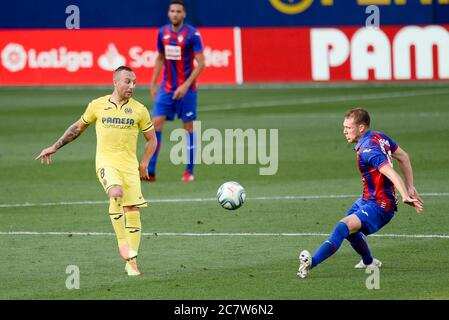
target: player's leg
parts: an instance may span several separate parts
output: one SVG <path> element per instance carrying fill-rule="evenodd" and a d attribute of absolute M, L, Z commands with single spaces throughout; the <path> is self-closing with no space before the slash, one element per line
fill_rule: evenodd
<path fill-rule="evenodd" d="M 130 246 L 134 251 L 138 253 L 140 247 L 141 235 L 141 227 L 140 211 L 138 207 L 130 206 L 126 206 L 124 210 L 125 212 L 125 223 L 126 237 Z"/>
<path fill-rule="evenodd" d="M 140 212 L 138 207 L 130 206 L 124 206 L 126 226 L 125 224 L 126 237 L 132 251 L 136 253 L 135 257 L 130 257 L 125 265 L 125 271 L 130 275 L 140 275 L 141 273 L 137 266 L 137 258 L 140 246 L 141 238 L 141 225 Z"/>
<path fill-rule="evenodd" d="M 371 265 L 373 259 L 365 237 L 362 232 L 358 231 L 348 236 L 347 239 L 350 243 L 352 247 L 362 258 L 361 263 L 357 264 L 356 267 L 366 262 Z M 353 204 L 351 208 L 347 211 L 346 216 L 353 214 L 360 210 L 361 208 L 367 201 L 360 199 Z"/>
<path fill-rule="evenodd" d="M 150 181 L 155 181 L 156 171 L 156 166 L 162 140 L 162 131 L 165 120 L 173 120 L 175 115 L 175 108 L 176 100 L 172 100 L 172 93 L 166 92 L 161 88 L 158 92 L 155 101 L 154 107 L 152 113 L 152 119 L 158 144 L 154 154 L 148 165 L 148 172 L 150 176 Z"/>
<path fill-rule="evenodd" d="M 162 133 L 163 125 L 166 119 L 166 116 L 154 116 L 152 119 L 153 124 L 155 129 L 155 133 L 157 140 L 157 146 L 155 151 L 148 165 L 148 172 L 150 177 L 150 181 L 155 181 L 156 170 L 156 166 L 159 152 L 160 150 L 162 139 Z"/>
<path fill-rule="evenodd" d="M 122 204 L 123 200 L 123 194 L 121 186 L 115 185 L 108 190 L 108 195 L 110 200 L 109 211 L 109 216 L 111 220 L 117 239 L 119 248 L 126 243 L 125 226 L 124 222 L 125 222 L 124 212 Z"/>
<path fill-rule="evenodd" d="M 194 166 L 196 147 L 195 135 L 193 125 L 193 121 L 197 119 L 197 91 L 189 90 L 179 104 L 180 108 L 178 111 L 178 116 L 183 120 L 183 126 L 187 133 L 187 144 L 186 149 L 188 152 L 188 157 L 186 167 L 183 175 L 181 181 L 189 182 L 194 180 Z"/>
<path fill-rule="evenodd" d="M 196 147 L 195 138 L 193 130 L 193 121 L 186 121 L 188 122 L 183 122 L 183 126 L 187 133 L 187 144 L 186 149 L 188 153 L 188 157 L 186 166 L 185 170 L 181 179 L 181 181 L 185 182 L 189 182 L 194 181 L 194 166 Z"/>
<path fill-rule="evenodd" d="M 330 236 L 315 252 L 312 257 L 311 269 L 318 265 L 320 263 L 334 254 L 340 247 L 344 239 L 346 239 L 350 234 L 358 231 L 361 227 L 361 221 L 357 216 L 353 215 L 349 215 L 338 222 Z"/>
<path fill-rule="evenodd" d="M 136 253 L 135 257 L 128 259 L 125 269 L 129 275 L 140 275 L 141 273 L 137 266 L 137 258 L 140 247 L 142 227 L 140 215 L 140 208 L 147 206 L 146 202 L 142 195 L 139 173 L 137 172 L 124 174 L 124 181 L 123 188 L 124 198 L 123 203 L 125 215 L 125 233 L 127 241 L 132 251 Z"/>
<path fill-rule="evenodd" d="M 362 264 L 358 264 L 357 263 L 356 268 L 361 268 L 363 263 L 364 266 L 370 265 L 373 262 L 374 258 L 373 258 L 367 242 L 365 237 L 361 231 L 355 233 L 348 236 L 347 239 L 350 243 L 353 249 L 361 256 L 362 260 L 361 259 Z"/>
<path fill-rule="evenodd" d="M 363 258 L 359 263 L 355 265 L 355 268 L 365 268 L 369 266 L 381 267 L 382 263 L 379 259 L 373 258 L 369 249 L 365 236 L 376 232 L 388 223 L 394 215 L 394 211 L 389 212 L 379 206 L 373 202 L 367 202 L 355 212 L 362 222 L 361 232 L 359 232 L 352 234 L 347 238 L 353 248 Z"/>
<path fill-rule="evenodd" d="M 297 275 L 302 278 L 306 277 L 310 270 L 333 255 L 340 247 L 344 239 L 348 237 L 349 234 L 356 232 L 361 228 L 361 220 L 354 214 L 347 216 L 338 222 L 330 236 L 314 253 L 311 257 L 309 252 L 305 250 L 301 252 L 299 256 L 300 264 Z"/>
<path fill-rule="evenodd" d="M 110 211 L 109 215 L 117 238 L 119 250 L 121 257 L 126 260 L 130 259 L 137 256 L 137 251 L 133 250 L 127 238 L 125 213 L 123 205 L 123 192 L 121 186 L 114 186 L 109 190 L 108 194 L 110 198 Z"/>
<path fill-rule="evenodd" d="M 109 197 L 109 216 L 116 236 L 120 254 L 124 259 L 128 259 L 136 254 L 132 253 L 127 242 L 125 228 L 125 218 L 123 206 L 123 193 L 122 186 L 123 182 L 119 172 L 115 169 L 111 167 L 102 167 L 97 171 L 97 175 L 101 183 Z"/>
<path fill-rule="evenodd" d="M 360 269 L 364 269 L 370 266 L 375 266 L 379 268 L 382 266 L 382 262 L 379 260 L 373 257 L 370 250 L 367 242 L 366 237 L 361 231 L 355 233 L 348 236 L 347 239 L 350 243 L 353 249 L 361 256 L 361 260 L 353 268 Z"/>

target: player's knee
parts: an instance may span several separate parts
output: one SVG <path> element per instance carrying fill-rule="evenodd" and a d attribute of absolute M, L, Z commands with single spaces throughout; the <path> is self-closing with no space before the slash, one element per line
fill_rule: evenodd
<path fill-rule="evenodd" d="M 155 123 L 153 124 L 154 126 L 155 131 L 162 131 L 163 127 L 163 123 L 159 123 L 157 124 Z"/>
<path fill-rule="evenodd" d="M 184 122 L 183 125 L 184 129 L 189 132 L 193 132 L 193 121 L 187 121 L 189 122 Z"/>
<path fill-rule="evenodd" d="M 123 192 L 121 187 L 117 186 L 116 186 L 109 189 L 108 194 L 110 198 L 122 198 L 123 196 Z"/>
<path fill-rule="evenodd" d="M 157 131 L 161 131 L 163 128 L 164 123 L 165 119 L 165 117 L 154 117 L 152 120 L 154 128 Z"/>
<path fill-rule="evenodd" d="M 361 227 L 361 222 L 359 218 L 354 214 L 351 214 L 351 215 L 344 217 L 346 218 L 341 219 L 339 223 L 343 223 L 348 228 L 349 232 L 349 234 L 353 234 L 353 233 L 358 231 Z"/>

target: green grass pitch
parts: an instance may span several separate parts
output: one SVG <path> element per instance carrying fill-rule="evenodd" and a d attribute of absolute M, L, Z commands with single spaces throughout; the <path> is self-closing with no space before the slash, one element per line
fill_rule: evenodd
<path fill-rule="evenodd" d="M 259 175 L 260 165 L 197 165 L 195 174 L 196 182 L 188 184 L 179 183 L 184 167 L 169 162 L 170 149 L 175 144 L 169 140 L 169 133 L 181 125 L 180 121 L 166 123 L 158 166 L 158 182 L 151 184 L 143 183 L 143 193 L 151 205 L 142 212 L 143 233 L 139 263 L 144 275 L 134 279 L 124 273 L 124 262 L 120 259 L 107 213 L 106 197 L 95 175 L 95 129 L 90 127 L 80 138 L 56 153 L 52 166 L 43 166 L 34 159 L 41 149 L 53 143 L 82 113 L 89 100 L 111 92 L 107 87 L 76 88 L 54 87 L 1 88 L 0 126 L 0 242 L 0 299 L 302 299 L 449 299 L 449 214 L 449 89 L 447 83 L 414 84 L 318 85 L 297 85 L 225 87 L 210 87 L 199 89 L 199 114 L 203 128 L 230 129 L 279 129 L 279 170 L 272 176 Z M 310 278 L 300 279 L 296 277 L 298 251 L 305 248 L 313 252 L 325 239 L 361 191 L 361 181 L 356 167 L 355 154 L 342 135 L 343 112 L 358 105 L 367 108 L 372 115 L 372 128 L 386 133 L 411 155 L 417 189 L 424 194 L 425 211 L 418 216 L 412 208 L 402 205 L 392 221 L 374 237 L 367 237 L 373 254 L 385 264 L 380 271 L 380 289 L 368 290 L 365 284 L 369 274 L 353 268 L 360 258 L 345 241 L 338 253 L 311 272 Z M 235 211 L 223 210 L 214 199 L 219 184 L 229 180 L 239 181 L 246 189 L 247 200 L 243 207 Z M 66 268 L 74 264 L 80 269 L 80 289 L 68 290 Z M 138 87 L 135 98 L 152 108 L 147 87 Z M 139 139 L 139 156 L 143 147 L 143 135 Z M 76 233 L 97 232 L 97 236 Z"/>

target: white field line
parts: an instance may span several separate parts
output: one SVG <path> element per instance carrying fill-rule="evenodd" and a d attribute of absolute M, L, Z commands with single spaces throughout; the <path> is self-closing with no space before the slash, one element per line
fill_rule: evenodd
<path fill-rule="evenodd" d="M 387 99 L 419 96 L 436 95 L 449 94 L 449 89 L 435 89 L 433 90 L 426 90 L 402 92 L 395 92 L 380 94 L 380 93 L 352 95 L 341 95 L 325 97 L 315 97 L 291 99 L 283 99 L 268 101 L 257 101 L 231 104 L 209 105 L 200 106 L 201 112 L 208 111 L 216 111 L 253 108 L 272 107 L 280 106 L 299 105 L 326 103 L 345 102 L 350 101 Z"/>
<path fill-rule="evenodd" d="M 143 236 L 157 236 L 180 237 L 299 237 L 303 236 L 310 237 L 322 237 L 329 236 L 329 234 L 323 233 L 243 233 L 204 233 L 174 232 L 152 232 L 150 233 L 142 233 Z M 0 236 L 4 235 L 7 236 L 115 236 L 114 233 L 92 232 L 44 232 L 22 231 L 11 231 L 7 232 L 0 232 Z M 449 235 L 435 234 L 437 235 L 429 234 L 373 234 L 368 237 L 397 238 L 414 238 L 449 239 Z"/>
<path fill-rule="evenodd" d="M 359 195 L 350 194 L 344 195 L 311 195 L 297 196 L 293 195 L 289 196 L 269 196 L 247 197 L 247 201 L 284 200 L 305 200 L 328 199 L 335 199 L 356 198 L 361 196 Z M 28 207 L 55 206 L 84 205 L 91 205 L 108 204 L 110 201 L 92 201 L 89 200 L 85 201 L 74 201 L 54 202 L 34 203 L 24 202 L 26 203 L 6 204 L 0 204 L 0 208 Z M 213 197 L 209 198 L 184 198 L 162 199 L 156 199 L 146 200 L 150 203 L 176 203 L 195 202 L 216 201 L 216 198 Z M 449 195 L 449 193 L 434 193 L 421 193 L 421 196 L 445 197 Z"/>

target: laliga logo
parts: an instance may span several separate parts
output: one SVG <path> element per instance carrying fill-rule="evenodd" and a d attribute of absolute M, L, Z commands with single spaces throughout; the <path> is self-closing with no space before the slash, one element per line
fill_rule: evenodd
<path fill-rule="evenodd" d="M 1 54 L 2 65 L 11 72 L 17 72 L 23 70 L 27 65 L 31 69 L 46 69 L 63 68 L 70 72 L 75 72 L 81 68 L 91 68 L 93 63 L 92 60 L 92 52 L 86 51 L 76 52 L 78 51 L 68 51 L 66 47 L 53 48 L 47 51 L 42 51 L 38 52 L 34 47 L 27 50 L 26 51 L 22 44 L 10 43 L 4 47 Z"/>
<path fill-rule="evenodd" d="M 90 51 L 68 51 L 66 47 L 53 48 L 48 51 L 38 51 L 33 48 L 26 50 L 23 45 L 15 43 L 10 43 L 4 47 L 1 53 L 1 59 L 3 67 L 11 72 L 17 72 L 26 68 L 27 64 L 30 69 L 35 69 L 40 68 L 44 69 L 57 68 L 63 68 L 70 72 L 75 72 L 81 68 L 93 68 L 93 53 Z M 126 63 L 125 57 L 119 53 L 115 45 L 110 43 L 105 53 L 100 56 L 97 61 L 100 68 L 107 71 L 115 70 L 117 67 Z"/>
<path fill-rule="evenodd" d="M 300 13 L 308 9 L 312 4 L 314 0 L 298 0 L 300 1 L 292 0 L 288 0 L 288 3 L 286 3 L 281 0 L 269 0 L 272 6 L 278 10 L 279 11 L 283 13 L 292 15 Z M 321 0 L 321 4 L 324 6 L 332 6 L 333 4 L 333 0 Z"/>
<path fill-rule="evenodd" d="M 16 72 L 24 69 L 26 65 L 27 61 L 27 54 L 23 46 L 19 44 L 13 43 L 9 43 L 3 50 L 1 54 L 1 58 L 3 66 L 8 70 L 12 72 Z"/>

